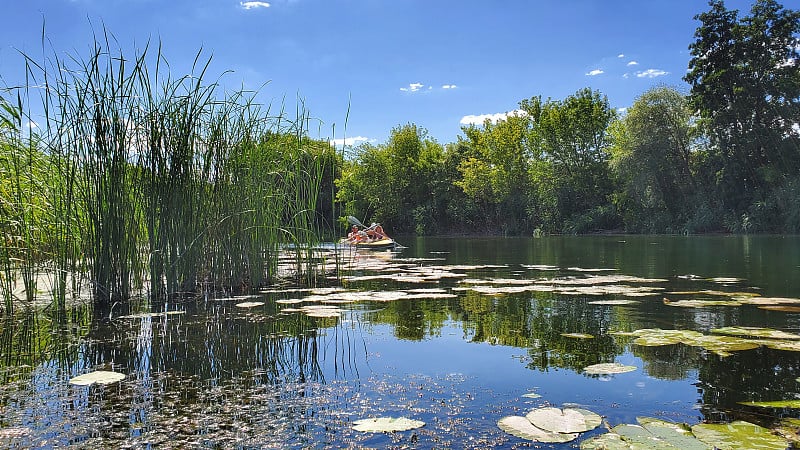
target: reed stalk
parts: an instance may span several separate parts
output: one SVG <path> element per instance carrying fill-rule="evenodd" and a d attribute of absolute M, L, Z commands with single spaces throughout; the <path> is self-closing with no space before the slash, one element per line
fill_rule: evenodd
<path fill-rule="evenodd" d="M 88 276 L 95 305 L 104 306 L 125 302 L 144 288 L 152 299 L 161 301 L 180 296 L 194 296 L 206 289 L 245 292 L 276 281 L 278 258 L 288 247 L 294 250 L 296 280 L 312 285 L 318 278 L 312 247 L 320 240 L 319 193 L 322 179 L 330 162 L 328 143 L 307 138 L 308 113 L 299 108 L 296 120 L 288 120 L 282 112 L 275 116 L 254 101 L 255 94 L 242 91 L 219 95 L 219 82 L 205 83 L 211 60 L 198 51 L 191 75 L 172 77 L 160 46 L 151 57 L 149 45 L 129 60 L 115 47 L 113 37 L 106 31 L 93 42 L 87 59 L 53 57 L 40 63 L 27 56 L 30 84 L 44 85 L 40 95 L 45 118 L 40 135 L 25 142 L 6 125 L 0 145 L 16 149 L 2 170 L 10 171 L 10 195 L 3 195 L 3 208 L 11 213 L 3 223 L 4 243 L 0 252 L 0 267 L 4 272 L 2 283 L 6 309 L 10 309 L 10 281 L 15 271 L 21 272 L 29 296 L 34 296 L 37 265 L 46 260 L 54 274 L 53 295 L 58 311 L 64 312 L 68 293 L 78 293 L 82 273 Z M 27 100 L 34 100 L 30 90 L 23 90 Z M 21 118 L 13 115 L 11 123 L 21 124 Z"/>

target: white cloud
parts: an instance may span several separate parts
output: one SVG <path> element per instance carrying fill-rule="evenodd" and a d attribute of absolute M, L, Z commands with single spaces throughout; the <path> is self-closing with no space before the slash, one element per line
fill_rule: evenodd
<path fill-rule="evenodd" d="M 636 61 L 633 60 L 629 62 L 628 61 L 627 66 L 634 66 L 640 64 Z"/>
<path fill-rule="evenodd" d="M 595 69 L 585 74 L 588 76 L 596 76 L 604 73 L 605 72 L 601 69 Z"/>
<path fill-rule="evenodd" d="M 26 129 L 37 129 L 39 128 L 39 124 L 36 122 L 32 120 L 31 120 L 27 122 L 25 126 Z"/>
<path fill-rule="evenodd" d="M 361 136 L 357 136 L 355 137 L 343 138 L 330 140 L 330 144 L 334 146 L 352 146 L 357 145 L 364 142 L 370 142 L 369 138 Z"/>
<path fill-rule="evenodd" d="M 423 88 L 426 85 L 419 83 L 412 83 L 407 87 L 400 88 L 401 91 L 406 92 L 416 92 Z"/>
<path fill-rule="evenodd" d="M 511 116 L 524 116 L 528 114 L 521 110 L 515 110 L 507 112 L 491 114 L 473 115 L 467 115 L 461 118 L 460 124 L 465 125 L 482 125 L 487 120 L 493 123 L 504 120 Z"/>
<path fill-rule="evenodd" d="M 455 89 L 458 87 L 454 84 L 444 84 L 446 85 L 442 85 L 442 89 Z"/>
<path fill-rule="evenodd" d="M 644 71 L 640 71 L 636 72 L 636 76 L 640 78 L 653 78 L 669 74 L 670 73 L 659 69 L 648 69 Z"/>
<path fill-rule="evenodd" d="M 625 55 L 621 53 L 622 54 L 620 54 L 616 57 L 620 58 L 624 58 Z"/>
<path fill-rule="evenodd" d="M 618 109 L 617 107 L 617 112 L 621 114 L 623 114 L 628 111 L 626 110 L 629 108 L 625 107 L 619 107 Z"/>
<path fill-rule="evenodd" d="M 243 2 L 240 2 L 240 6 L 244 9 L 247 10 L 261 8 L 267 8 L 271 6 L 270 3 L 261 1 L 247 1 Z"/>

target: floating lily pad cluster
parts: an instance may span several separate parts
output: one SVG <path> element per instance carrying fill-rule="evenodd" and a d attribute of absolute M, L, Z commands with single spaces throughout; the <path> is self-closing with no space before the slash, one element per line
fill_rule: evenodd
<path fill-rule="evenodd" d="M 459 290 L 471 290 L 486 295 L 497 295 L 527 292 L 550 292 L 565 295 L 590 295 L 594 296 L 607 295 L 617 295 L 629 297 L 642 297 L 658 295 L 664 288 L 652 285 L 669 281 L 664 279 L 651 279 L 619 274 L 606 275 L 568 276 L 552 278 L 530 279 L 465 279 L 460 283 L 469 285 Z M 570 270 L 578 270 L 578 268 L 571 268 Z"/>
<path fill-rule="evenodd" d="M 524 416 L 506 416 L 496 422 L 499 428 L 513 435 L 521 438 L 544 443 L 562 443 L 569 442 L 577 438 L 580 433 L 594 429 L 602 423 L 602 418 L 597 414 L 591 411 L 579 408 L 568 408 L 542 407 L 531 411 Z"/>
<path fill-rule="evenodd" d="M 633 344 L 644 346 L 659 346 L 681 344 L 702 348 L 723 357 L 730 356 L 731 352 L 754 349 L 763 346 L 777 350 L 794 351 L 800 351 L 800 335 L 767 328 L 751 327 L 724 327 L 712 330 L 712 334 L 708 335 L 697 331 L 689 330 L 663 329 L 641 329 L 629 332 L 610 332 L 614 335 L 634 337 Z"/>
<path fill-rule="evenodd" d="M 685 424 L 678 424 L 657 419 L 639 417 L 636 424 L 623 424 L 613 427 L 609 432 L 584 440 L 579 447 L 583 450 L 624 450 L 643 449 L 666 450 L 711 450 L 768 449 L 783 450 L 789 446 L 789 442 L 784 438 L 776 435 L 764 428 L 748 422 L 738 421 L 726 424 L 697 424 L 690 427 Z"/>

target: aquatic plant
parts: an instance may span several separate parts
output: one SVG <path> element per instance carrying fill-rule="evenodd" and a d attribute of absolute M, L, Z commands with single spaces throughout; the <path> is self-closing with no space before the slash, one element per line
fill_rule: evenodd
<path fill-rule="evenodd" d="M 154 49 L 147 45 L 132 57 L 126 56 L 105 28 L 90 45 L 88 56 L 54 54 L 42 62 L 26 56 L 28 81 L 16 90 L 18 106 L 2 100 L 2 117 L 3 178 L 0 262 L 5 310 L 13 308 L 12 282 L 21 276 L 29 302 L 35 297 L 37 273 L 46 273 L 52 280 L 52 296 L 61 312 L 68 294 L 80 295 L 82 279 L 88 279 L 94 304 L 108 307 L 142 293 L 155 300 L 196 295 L 202 291 L 250 292 L 288 274 L 303 284 L 314 284 L 319 277 L 313 251 L 326 221 L 317 216 L 321 179 L 337 162 L 335 150 L 326 142 L 307 137 L 308 112 L 298 107 L 296 119 L 288 119 L 282 109 L 276 116 L 255 101 L 255 93 L 243 91 L 221 94 L 219 80 L 207 82 L 211 58 L 198 51 L 190 75 L 173 76 L 160 45 Z M 288 253 L 294 261 L 291 273 L 278 274 L 278 260 Z M 39 127 L 23 134 L 22 123 L 37 116 Z"/>

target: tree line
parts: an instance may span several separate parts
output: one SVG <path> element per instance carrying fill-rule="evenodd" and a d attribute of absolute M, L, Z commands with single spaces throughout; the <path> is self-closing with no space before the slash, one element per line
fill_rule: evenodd
<path fill-rule="evenodd" d="M 722 0 L 711 0 L 709 10 L 694 17 L 700 22 L 689 50 L 691 55 L 685 80 L 689 85 L 688 92 L 672 86 L 656 86 L 641 94 L 624 114 L 615 111 L 604 94 L 586 87 L 560 100 L 536 96 L 519 101 L 519 109 L 504 120 L 463 127 L 457 141 L 443 145 L 430 137 L 425 129 L 411 122 L 395 127 L 384 144 L 363 144 L 355 149 L 355 157 L 341 160 L 341 172 L 336 181 L 336 199 L 346 213 L 386 223 L 396 233 L 438 234 L 445 233 L 486 233 L 524 235 L 540 233 L 583 233 L 603 231 L 646 233 L 762 232 L 767 233 L 800 233 L 800 13 L 770 0 L 757 0 L 747 15 L 726 8 Z"/>

